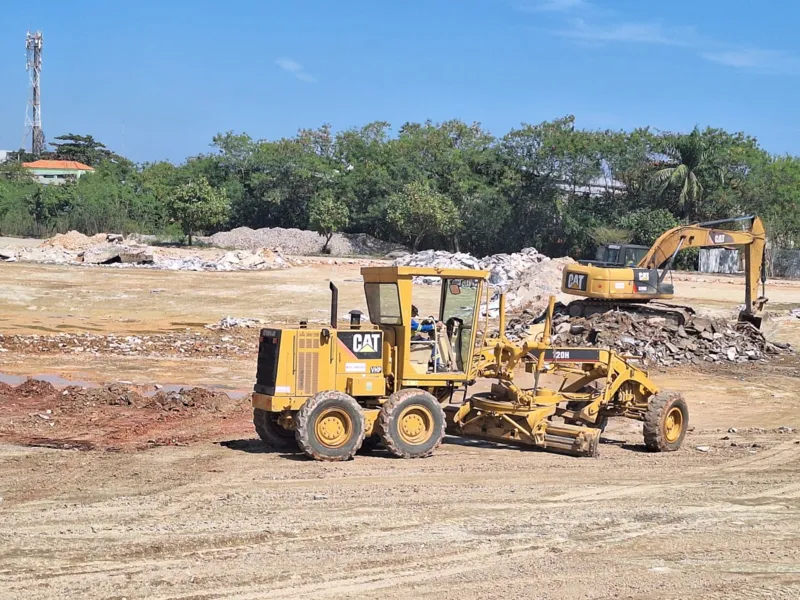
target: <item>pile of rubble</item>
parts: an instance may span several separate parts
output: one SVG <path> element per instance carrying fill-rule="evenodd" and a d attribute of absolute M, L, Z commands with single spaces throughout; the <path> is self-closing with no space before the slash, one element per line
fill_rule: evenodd
<path fill-rule="evenodd" d="M 227 330 L 241 328 L 246 328 L 248 329 L 261 327 L 265 322 L 259 319 L 249 318 L 241 318 L 226 316 L 221 319 L 217 323 L 205 325 L 205 329 L 216 330 Z"/>
<path fill-rule="evenodd" d="M 172 257 L 156 254 L 156 260 L 152 263 L 151 268 L 171 270 L 206 271 L 272 270 L 288 268 L 293 265 L 284 256 L 280 249 L 259 248 L 251 251 L 244 250 L 228 252 L 219 257 L 204 258 L 200 256 L 190 256 Z"/>
<path fill-rule="evenodd" d="M 120 234 L 99 234 L 90 237 L 74 231 L 64 234 L 59 234 L 45 241 L 36 247 L 22 247 L 10 249 L 0 249 L 0 260 L 61 264 L 110 265 L 121 267 L 129 266 L 169 270 L 210 271 L 266 270 L 287 268 L 292 266 L 280 249 L 260 248 L 227 252 L 195 249 L 154 248 L 137 242 L 133 238 L 126 240 Z"/>
<path fill-rule="evenodd" d="M 490 282 L 496 289 L 496 293 L 488 308 L 489 314 L 496 317 L 499 304 L 498 297 L 500 292 L 505 292 L 507 296 L 507 305 L 510 310 L 518 311 L 527 310 L 535 311 L 546 307 L 549 296 L 554 295 L 561 299 L 560 292 L 563 267 L 575 261 L 568 257 L 552 259 L 540 253 L 535 248 L 526 248 L 517 253 L 493 255 L 478 259 L 469 254 L 430 250 L 402 256 L 394 261 L 395 266 L 429 267 L 447 269 L 473 269 L 490 271 Z M 415 279 L 416 283 L 439 285 L 441 281 L 435 277 L 421 277 Z"/>
<path fill-rule="evenodd" d="M 464 269 L 487 270 L 491 272 L 490 282 L 501 289 L 505 289 L 524 272 L 537 265 L 551 259 L 532 248 L 526 248 L 517 253 L 507 254 L 498 254 L 478 259 L 470 254 L 428 250 L 412 254 L 408 254 L 398 257 L 394 262 L 394 266 L 429 267 L 447 269 Z M 420 278 L 419 283 L 432 284 L 439 284 L 439 280 L 435 278 Z"/>
<path fill-rule="evenodd" d="M 595 314 L 587 318 L 570 318 L 564 304 L 559 304 L 554 319 L 554 344 L 571 347 L 604 347 L 613 349 L 622 354 L 640 358 L 648 363 L 668 367 L 681 364 L 720 363 L 741 363 L 749 361 L 765 361 L 771 356 L 791 351 L 791 345 L 766 340 L 762 332 L 750 324 L 734 322 L 719 318 L 691 317 L 681 326 L 663 317 L 616 311 Z M 525 336 L 530 325 L 540 315 L 526 311 L 520 317 L 510 320 L 505 334 L 511 339 L 519 340 Z"/>
<path fill-rule="evenodd" d="M 279 228 L 263 228 L 255 230 L 248 227 L 240 227 L 230 231 L 217 233 L 211 236 L 197 238 L 199 242 L 220 247 L 241 250 L 252 250 L 264 247 L 279 247 L 289 255 L 301 256 L 322 254 L 327 241 L 325 237 L 313 231 Z M 366 234 L 334 233 L 327 245 L 327 253 L 333 256 L 358 256 L 362 255 L 383 256 L 403 248 L 395 244 L 383 241 Z"/>

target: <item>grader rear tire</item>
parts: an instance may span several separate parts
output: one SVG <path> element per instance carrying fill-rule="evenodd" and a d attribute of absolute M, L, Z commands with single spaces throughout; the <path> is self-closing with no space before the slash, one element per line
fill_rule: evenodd
<path fill-rule="evenodd" d="M 645 445 L 651 452 L 668 452 L 675 451 L 680 448 L 688 428 L 689 417 L 687 405 L 682 395 L 678 393 L 666 393 L 662 392 L 652 397 L 648 404 L 643 428 Z"/>
<path fill-rule="evenodd" d="M 430 456 L 441 443 L 445 432 L 446 422 L 444 411 L 436 398 L 429 393 L 418 389 L 405 389 L 392 394 L 382 407 L 378 419 L 378 428 L 381 438 L 390 454 L 400 458 L 421 458 Z"/>
<path fill-rule="evenodd" d="M 253 420 L 256 431 L 263 442 L 268 446 L 275 449 L 297 449 L 297 444 L 294 431 L 286 429 L 277 422 L 278 413 L 274 413 L 259 409 L 254 409 L 253 414 Z"/>
<path fill-rule="evenodd" d="M 295 437 L 300 448 L 307 456 L 320 461 L 343 461 L 351 459 L 362 445 L 365 435 L 365 423 L 361 408 L 353 398 L 343 392 L 335 391 L 324 391 L 313 396 L 306 401 L 297 413 Z"/>

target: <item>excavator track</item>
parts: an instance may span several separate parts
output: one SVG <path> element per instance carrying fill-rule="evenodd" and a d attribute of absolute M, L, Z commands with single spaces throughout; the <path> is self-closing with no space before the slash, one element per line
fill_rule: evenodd
<path fill-rule="evenodd" d="M 695 314 L 695 310 L 689 306 L 675 305 L 654 301 L 645 303 L 596 300 L 575 300 L 566 307 L 571 318 L 588 318 L 595 314 L 616 311 L 642 315 L 650 317 L 662 317 L 677 326 L 685 325 Z"/>

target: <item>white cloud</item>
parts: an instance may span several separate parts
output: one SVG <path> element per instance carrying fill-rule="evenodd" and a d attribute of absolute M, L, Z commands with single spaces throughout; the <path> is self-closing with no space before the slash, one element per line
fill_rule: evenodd
<path fill-rule="evenodd" d="M 695 27 L 683 27 L 667 26 L 658 21 L 644 22 L 628 22 L 612 19 L 621 14 L 616 11 L 602 10 L 586 0 L 518 0 L 525 3 L 515 5 L 518 9 L 527 12 L 568 12 L 580 9 L 586 18 L 563 19 L 564 27 L 550 32 L 555 35 L 572 40 L 579 46 L 594 48 L 610 43 L 659 45 L 687 48 L 708 61 L 734 68 L 769 74 L 791 75 L 800 74 L 800 56 L 785 51 L 763 49 L 747 46 L 740 46 L 702 36 Z"/>
<path fill-rule="evenodd" d="M 679 46 L 696 46 L 699 42 L 696 31 L 692 28 L 666 28 L 659 24 L 647 23 L 622 23 L 598 25 L 594 24 L 589 24 L 583 20 L 574 20 L 569 28 L 554 32 L 563 37 L 587 41 L 657 44 Z"/>
<path fill-rule="evenodd" d="M 302 65 L 296 61 L 286 58 L 279 58 L 274 62 L 283 70 L 295 76 L 298 80 L 310 83 L 317 81 L 311 74 L 307 73 Z"/>
<path fill-rule="evenodd" d="M 767 50 L 752 48 L 744 48 L 705 52 L 701 54 L 707 60 L 731 67 L 775 74 L 795 74 L 800 73 L 800 58 L 783 51 Z"/>

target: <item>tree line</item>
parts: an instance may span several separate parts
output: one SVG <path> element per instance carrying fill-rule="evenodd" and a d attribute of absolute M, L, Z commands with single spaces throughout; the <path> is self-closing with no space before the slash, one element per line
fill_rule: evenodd
<path fill-rule="evenodd" d="M 190 240 L 193 234 L 241 226 L 311 228 L 330 238 L 335 231 L 361 232 L 412 247 L 458 250 L 480 255 L 532 246 L 550 255 L 587 256 L 597 244 L 626 241 L 648 245 L 664 230 L 677 224 L 756 213 L 765 220 L 772 243 L 793 248 L 800 240 L 800 158 L 770 155 L 752 136 L 707 127 L 682 134 L 642 128 L 627 132 L 577 129 L 571 116 L 534 125 L 524 124 L 498 138 L 478 125 L 459 121 L 408 123 L 395 132 L 383 121 L 336 133 L 328 126 L 301 130 L 292 138 L 260 140 L 232 132 L 215 135 L 211 152 L 190 158 L 180 165 L 164 162 L 136 164 L 106 148 L 90 136 L 62 135 L 45 158 L 77 160 L 97 170 L 63 186 L 43 186 L 33 182 L 18 162 L 32 158 L 22 153 L 0 167 L 0 234 L 41 236 L 73 228 L 88 234 L 107 231 L 151 233 Z"/>

